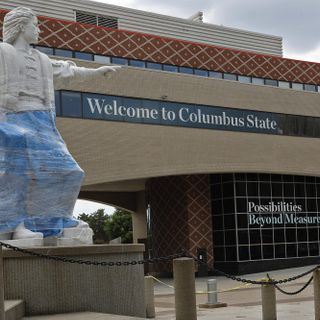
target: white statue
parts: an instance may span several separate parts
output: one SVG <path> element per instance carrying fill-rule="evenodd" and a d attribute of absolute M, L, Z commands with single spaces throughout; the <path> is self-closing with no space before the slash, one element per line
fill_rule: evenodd
<path fill-rule="evenodd" d="M 87 224 L 82 224 L 77 220 L 72 218 L 72 211 L 79 192 L 84 174 L 70 154 L 55 125 L 54 85 L 60 86 L 73 80 L 83 81 L 91 77 L 105 76 L 115 71 L 120 67 L 104 66 L 96 69 L 80 68 L 70 61 L 56 61 L 29 46 L 37 43 L 39 34 L 38 21 L 32 10 L 24 7 L 18 7 L 7 14 L 4 19 L 3 30 L 3 41 L 0 45 L 0 237 L 4 239 L 13 235 L 13 239 L 40 239 L 52 236 L 61 236 L 64 230 L 77 234 L 74 230 L 66 228 L 88 228 Z"/>

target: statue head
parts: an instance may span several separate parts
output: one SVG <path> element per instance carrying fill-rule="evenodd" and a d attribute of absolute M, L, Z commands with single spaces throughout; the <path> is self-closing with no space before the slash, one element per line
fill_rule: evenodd
<path fill-rule="evenodd" d="M 6 14 L 4 18 L 3 27 L 3 42 L 10 43 L 8 44 L 13 44 L 22 30 L 22 28 L 28 24 L 32 19 L 36 18 L 36 16 L 34 12 L 30 9 L 25 7 L 17 7 Z"/>

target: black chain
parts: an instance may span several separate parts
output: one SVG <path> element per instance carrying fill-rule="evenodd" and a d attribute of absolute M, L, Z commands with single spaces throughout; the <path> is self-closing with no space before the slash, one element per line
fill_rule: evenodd
<path fill-rule="evenodd" d="M 295 295 L 300 293 L 307 288 L 312 281 L 313 279 L 313 274 L 308 281 L 299 289 L 297 290 L 292 292 L 286 291 L 282 289 L 277 285 L 275 283 L 274 287 L 280 292 L 287 295 Z M 268 273 L 267 275 L 270 280 Z"/>
<path fill-rule="evenodd" d="M 227 273 L 218 269 L 214 268 L 213 271 L 219 275 L 222 276 L 229 278 L 229 279 L 243 283 L 246 283 L 256 285 L 264 285 L 268 284 L 271 285 L 275 285 L 287 283 L 296 280 L 305 276 L 311 273 L 320 268 L 320 265 L 318 265 L 307 271 L 292 277 L 284 279 L 276 280 L 272 279 L 260 280 L 261 281 L 247 279 L 235 276 Z M 206 264 L 206 263 L 193 256 L 189 253 L 187 253 L 188 257 L 190 257 L 200 264 Z"/>
<path fill-rule="evenodd" d="M 120 266 L 139 265 L 149 263 L 153 263 L 165 261 L 170 261 L 176 258 L 182 257 L 186 255 L 186 251 L 182 249 L 180 253 L 178 253 L 163 257 L 152 258 L 144 260 L 120 261 L 115 262 L 97 261 L 93 261 L 78 259 L 69 258 L 61 256 L 54 256 L 46 254 L 36 252 L 25 249 L 20 248 L 0 241 L 1 246 L 12 250 L 18 252 L 38 257 L 56 261 L 72 263 L 85 265 L 102 266 L 106 266 L 110 267 L 115 266 Z"/>

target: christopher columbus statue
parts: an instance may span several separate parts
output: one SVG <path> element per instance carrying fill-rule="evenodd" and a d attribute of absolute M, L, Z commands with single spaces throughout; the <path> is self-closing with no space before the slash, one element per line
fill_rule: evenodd
<path fill-rule="evenodd" d="M 71 156 L 55 125 L 54 85 L 61 87 L 65 83 L 73 80 L 84 81 L 90 77 L 103 76 L 115 71 L 119 67 L 106 66 L 95 69 L 80 68 L 70 61 L 56 61 L 29 46 L 37 43 L 39 34 L 38 21 L 32 10 L 24 7 L 18 7 L 7 14 L 4 19 L 3 30 L 3 41 L 0 45 L 0 235 L 1 239 L 39 239 L 52 236 L 60 237 L 67 228 L 84 228 L 88 227 L 72 217 L 72 213 L 81 185 L 84 174 L 82 170 Z"/>

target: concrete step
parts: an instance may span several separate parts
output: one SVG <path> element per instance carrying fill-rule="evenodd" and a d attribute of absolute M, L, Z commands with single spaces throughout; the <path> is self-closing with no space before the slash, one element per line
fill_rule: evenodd
<path fill-rule="evenodd" d="M 23 300 L 6 300 L 5 303 L 5 319 L 8 320 L 21 320 L 23 317 L 25 313 L 25 305 Z"/>
<path fill-rule="evenodd" d="M 69 313 L 65 314 L 47 315 L 38 316 L 26 317 L 22 318 L 22 320 L 141 320 L 146 318 L 134 317 L 119 315 L 107 314 L 88 312 L 81 312 L 79 313 Z"/>

